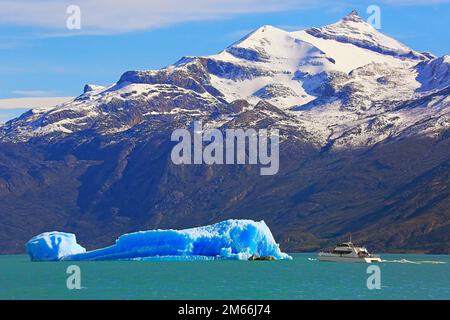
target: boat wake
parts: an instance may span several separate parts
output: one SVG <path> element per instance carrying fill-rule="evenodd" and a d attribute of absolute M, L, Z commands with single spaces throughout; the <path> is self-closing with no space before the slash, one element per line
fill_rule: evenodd
<path fill-rule="evenodd" d="M 412 264 L 447 264 L 447 262 L 441 261 L 431 261 L 427 260 L 421 261 L 413 261 L 405 259 L 402 259 L 398 260 L 383 260 L 380 262 L 387 263 L 393 263 Z"/>
<path fill-rule="evenodd" d="M 410 264 L 418 264 L 416 265 L 425 264 L 447 264 L 447 262 L 441 261 L 426 260 L 418 261 L 414 261 L 405 259 L 401 259 L 399 260 L 381 260 L 381 263 L 391 263 Z M 318 261 L 318 259 L 314 258 L 307 258 L 308 261 Z"/>

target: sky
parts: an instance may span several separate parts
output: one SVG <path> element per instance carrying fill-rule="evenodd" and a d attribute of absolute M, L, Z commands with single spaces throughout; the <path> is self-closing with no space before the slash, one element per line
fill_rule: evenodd
<path fill-rule="evenodd" d="M 269 24 L 288 30 L 298 30 L 313 26 L 317 27 L 336 22 L 355 8 L 365 20 L 369 15 L 367 9 L 369 5 L 377 5 L 380 9 L 381 27 L 379 31 L 393 37 L 419 52 L 427 51 L 439 56 L 450 53 L 450 0 L 403 0 L 361 1 L 259 0 L 126 0 L 0 0 L 0 123 L 20 114 L 26 110 L 23 105 L 2 99 L 23 99 L 28 107 L 34 97 L 41 101 L 49 97 L 68 97 L 80 95 L 86 83 L 106 85 L 116 82 L 124 71 L 139 69 L 157 69 L 170 64 L 187 55 L 207 55 L 216 53 L 260 26 Z"/>

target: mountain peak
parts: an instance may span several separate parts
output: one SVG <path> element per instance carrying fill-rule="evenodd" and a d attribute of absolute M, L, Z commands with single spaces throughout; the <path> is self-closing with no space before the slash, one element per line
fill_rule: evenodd
<path fill-rule="evenodd" d="M 332 24 L 323 27 L 306 29 L 305 32 L 315 37 L 329 40 L 333 40 L 344 43 L 352 44 L 361 48 L 370 50 L 381 54 L 416 60 L 422 60 L 427 59 L 427 57 L 414 51 L 408 47 L 394 39 L 380 32 L 370 24 L 363 20 L 358 14 L 356 10 L 352 10 L 350 13 L 340 20 Z"/>
<path fill-rule="evenodd" d="M 363 22 L 365 21 L 361 18 L 356 10 L 352 10 L 350 13 L 345 16 L 342 20 L 345 21 L 359 22 Z"/>
<path fill-rule="evenodd" d="M 285 30 L 278 28 L 272 25 L 263 25 L 250 33 L 238 42 L 241 42 L 247 39 L 251 38 L 255 39 L 264 38 L 269 38 L 273 36 L 274 37 L 278 36 L 282 34 L 288 34 Z"/>
<path fill-rule="evenodd" d="M 295 39 L 286 31 L 271 25 L 263 25 L 252 32 L 243 38 L 229 46 L 225 51 L 237 58 L 252 61 L 267 61 L 276 56 L 282 56 L 288 54 L 282 50 L 287 50 L 295 44 Z"/>
<path fill-rule="evenodd" d="M 264 32 L 274 30 L 280 30 L 280 29 L 275 27 L 272 25 L 264 25 L 260 27 L 255 31 L 257 31 Z"/>
<path fill-rule="evenodd" d="M 102 90 L 106 88 L 103 86 L 98 85 L 94 84 L 87 84 L 84 86 L 83 93 L 85 93 L 93 91 Z"/>

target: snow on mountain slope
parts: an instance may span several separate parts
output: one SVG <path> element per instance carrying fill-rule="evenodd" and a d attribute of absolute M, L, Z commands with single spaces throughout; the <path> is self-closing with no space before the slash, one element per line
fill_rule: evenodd
<path fill-rule="evenodd" d="M 255 103 L 260 100 L 258 95 L 263 91 L 271 92 L 271 96 L 265 95 L 265 100 L 280 106 L 285 107 L 306 103 L 313 98 L 305 92 L 297 78 L 296 74 L 314 74 L 333 69 L 333 63 L 322 51 L 310 44 L 292 36 L 289 32 L 268 25 L 260 28 L 218 54 L 206 57 L 208 60 L 231 64 L 236 68 L 247 68 L 260 71 L 245 79 L 225 77 L 220 73 L 212 76 L 211 83 L 222 92 L 228 100 L 247 99 Z M 281 89 L 278 93 L 270 88 L 273 84 Z"/>
<path fill-rule="evenodd" d="M 99 91 L 105 89 L 105 87 L 103 86 L 92 84 L 86 84 L 83 91 L 85 92 L 83 93 L 86 93 L 92 91 Z"/>
<path fill-rule="evenodd" d="M 417 90 L 422 92 L 425 91 L 440 89 L 447 87 L 450 83 L 450 55 L 444 55 L 443 57 L 435 58 L 431 60 L 424 61 L 418 64 L 415 69 L 417 72 L 417 80 L 421 83 L 421 87 Z"/>
<path fill-rule="evenodd" d="M 393 56 L 365 49 L 351 43 L 340 42 L 334 39 L 326 39 L 309 34 L 306 30 L 293 32 L 292 35 L 306 42 L 310 43 L 334 59 L 334 70 L 347 73 L 356 68 L 372 63 L 385 63 L 394 65 L 398 65 L 402 63 L 401 60 Z M 409 62 L 410 65 L 414 65 L 418 61 L 409 61 L 409 59 L 405 59 L 405 62 Z"/>
<path fill-rule="evenodd" d="M 56 139 L 87 130 L 103 135 L 112 135 L 143 125 L 150 126 L 157 116 L 171 116 L 174 121 L 182 116 L 188 118 L 203 117 L 205 122 L 210 121 L 209 127 L 224 125 L 240 112 L 251 110 L 263 99 L 281 112 L 267 113 L 265 117 L 282 113 L 283 117 L 272 117 L 279 127 L 293 129 L 306 134 L 311 142 L 319 146 L 343 148 L 376 143 L 386 138 L 400 135 L 405 131 L 433 135 L 447 126 L 450 109 L 447 90 L 450 83 L 449 57 L 434 58 L 431 54 L 422 55 L 391 38 L 384 35 L 362 20 L 354 11 L 338 22 L 321 28 L 313 28 L 302 31 L 288 32 L 268 25 L 261 27 L 216 55 L 183 58 L 174 64 L 160 70 L 126 71 L 117 82 L 107 87 L 87 85 L 83 94 L 72 101 L 60 105 L 50 110 L 35 109 L 0 127 L 0 141 L 26 141 L 31 138 L 51 136 Z M 255 109 L 254 114 L 264 115 Z"/>
<path fill-rule="evenodd" d="M 334 63 L 333 70 L 347 73 L 355 69 L 371 63 L 385 63 L 391 65 L 398 66 L 407 63 L 411 66 L 417 64 L 417 59 L 428 59 L 420 54 L 416 53 L 411 49 L 391 38 L 379 32 L 369 24 L 365 22 L 359 17 L 355 11 L 352 12 L 336 23 L 320 28 L 312 28 L 300 31 L 291 32 L 292 36 L 306 42 L 311 44 L 333 59 Z M 415 53 L 410 56 L 410 52 Z"/>
<path fill-rule="evenodd" d="M 330 39 L 343 43 L 347 43 L 376 52 L 397 57 L 422 60 L 425 56 L 407 47 L 396 40 L 385 35 L 379 32 L 369 24 L 362 20 L 355 10 L 336 23 L 320 28 L 312 28 L 305 30 L 305 32 L 317 38 Z"/>
<path fill-rule="evenodd" d="M 108 134 L 122 132 L 145 120 L 145 118 L 157 115 L 176 113 L 181 111 L 188 112 L 197 107 L 209 105 L 213 106 L 220 103 L 207 92 L 200 94 L 194 91 L 171 85 L 163 84 L 124 83 L 112 85 L 106 88 L 87 92 L 71 101 L 61 104 L 50 110 L 41 108 L 29 110 L 18 118 L 6 123 L 0 133 L 0 139 L 7 140 L 26 140 L 30 138 L 58 134 L 65 136 L 72 133 L 90 129 L 94 129 L 99 134 Z M 183 110 L 183 100 L 185 105 Z"/>
<path fill-rule="evenodd" d="M 234 69 L 244 68 L 261 71 L 254 72 L 252 77 L 241 78 L 224 76 L 220 73 L 213 75 L 211 80 L 214 86 L 220 90 L 228 100 L 245 99 L 255 103 L 259 100 L 261 91 L 272 91 L 272 96 L 264 95 L 265 100 L 283 108 L 290 108 L 294 106 L 300 106 L 313 100 L 316 96 L 307 90 L 312 76 L 322 73 L 342 72 L 347 73 L 355 69 L 371 63 L 383 63 L 390 67 L 411 67 L 428 58 L 416 52 L 393 39 L 384 35 L 365 22 L 353 11 L 337 23 L 318 29 L 314 28 L 301 31 L 289 32 L 270 26 L 263 26 L 218 54 L 206 57 L 218 63 L 220 62 L 232 65 Z M 281 89 L 278 93 L 273 90 L 266 90 L 265 87 L 274 85 Z"/>

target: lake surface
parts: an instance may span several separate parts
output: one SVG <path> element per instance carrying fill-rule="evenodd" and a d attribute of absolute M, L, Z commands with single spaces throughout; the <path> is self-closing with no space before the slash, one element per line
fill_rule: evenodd
<path fill-rule="evenodd" d="M 368 290 L 367 285 L 367 268 L 369 264 L 318 262 L 315 254 L 292 254 L 294 259 L 290 261 L 144 261 L 59 262 L 30 262 L 27 255 L 0 255 L 0 299 L 450 299 L 450 255 L 399 255 L 389 254 L 381 255 L 385 262 L 377 264 L 381 272 L 381 289 Z M 68 277 L 67 268 L 72 265 L 78 265 L 81 271 L 81 289 L 69 290 L 66 284 Z"/>

